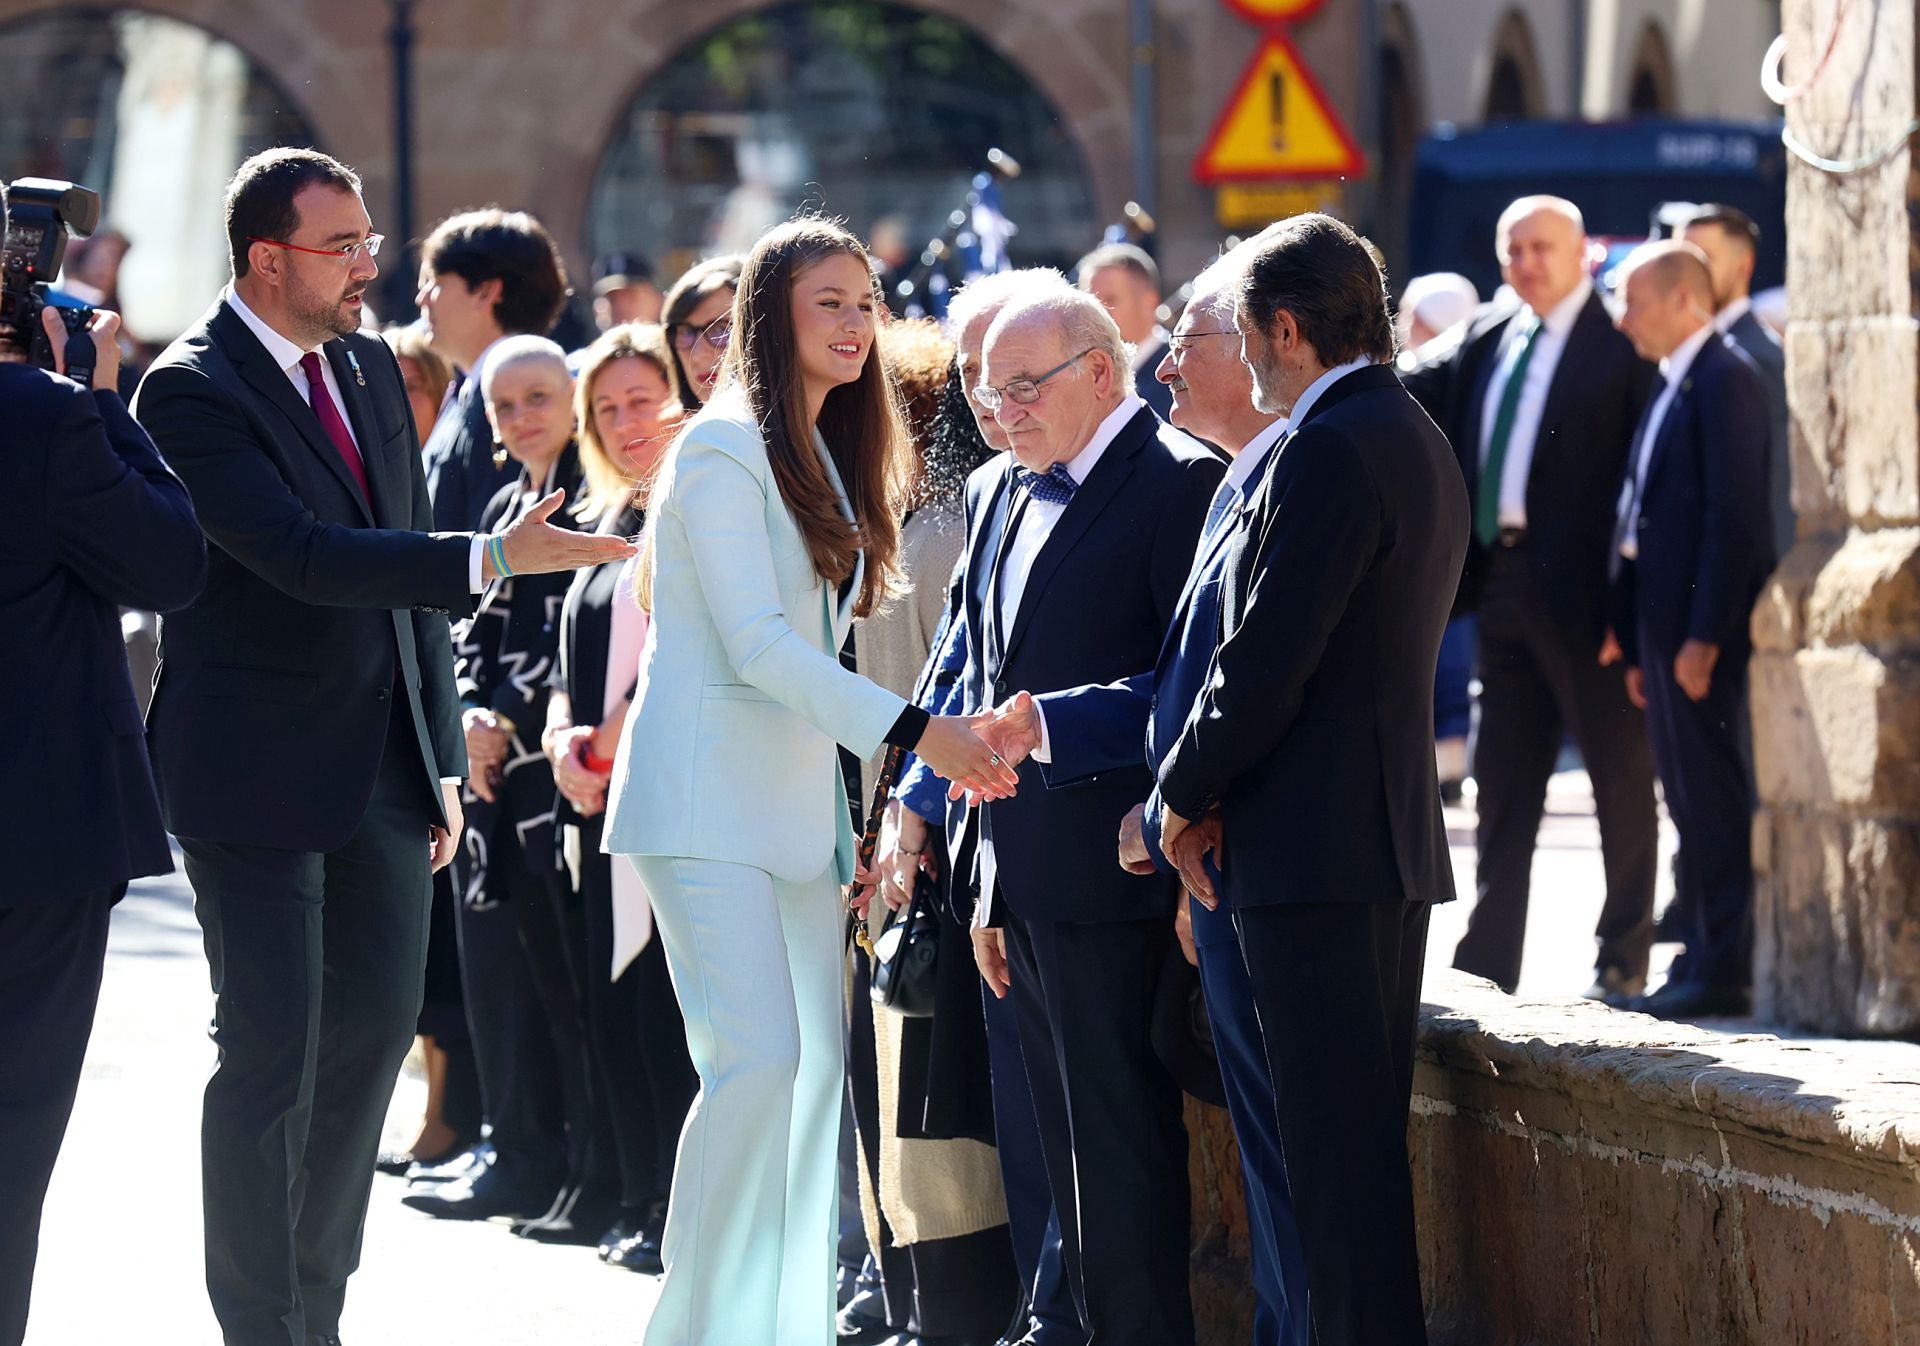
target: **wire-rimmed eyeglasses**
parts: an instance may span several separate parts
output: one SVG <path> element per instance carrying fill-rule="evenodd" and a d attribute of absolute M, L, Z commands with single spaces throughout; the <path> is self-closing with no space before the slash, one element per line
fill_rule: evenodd
<path fill-rule="evenodd" d="M 1014 380 L 999 388 L 983 383 L 976 385 L 972 391 L 975 400 L 989 411 L 998 411 L 1004 400 L 1010 400 L 1019 404 L 1031 404 L 1039 399 L 1041 386 L 1092 352 L 1095 348 L 1088 348 L 1035 377 Z"/>

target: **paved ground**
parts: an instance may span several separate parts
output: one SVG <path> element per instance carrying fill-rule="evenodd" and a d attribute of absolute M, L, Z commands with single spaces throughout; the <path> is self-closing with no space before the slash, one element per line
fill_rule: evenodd
<path fill-rule="evenodd" d="M 30 1346 L 128 1346 L 132 1343 L 211 1345 L 219 1341 L 202 1287 L 197 1150 L 199 1096 L 213 1056 L 206 1034 L 210 997 L 189 891 L 178 875 L 136 885 L 116 914 L 103 997 L 76 1112 L 48 1198 Z M 637 1342 L 655 1293 L 651 1279 L 599 1266 L 591 1250 L 540 1247 L 511 1237 L 502 1226 L 445 1225 L 400 1207 L 398 1180 L 377 1177 L 361 1271 L 354 1282 L 342 1335 L 350 1346 L 521 1346 L 625 1346 Z M 1601 898 L 1597 836 L 1583 774 L 1557 776 L 1536 860 L 1523 993 L 1578 995 L 1592 979 L 1592 928 Z M 1444 967 L 1465 923 L 1467 900 L 1440 909 L 1433 923 L 1428 966 Z M 1471 800 L 1449 814 L 1459 891 L 1472 895 Z M 417 1115 L 422 1086 L 404 1079 L 393 1109 L 396 1131 Z"/>

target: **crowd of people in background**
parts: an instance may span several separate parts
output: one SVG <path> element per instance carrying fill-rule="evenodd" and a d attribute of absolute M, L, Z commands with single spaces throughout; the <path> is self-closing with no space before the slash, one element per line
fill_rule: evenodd
<path fill-rule="evenodd" d="M 1462 276 L 1410 280 L 1393 330 L 1371 246 L 1322 216 L 1283 222 L 1223 255 L 1171 300 L 1152 254 L 1134 243 L 1092 249 L 1071 274 L 1035 267 L 967 280 L 943 318 L 889 320 L 880 305 L 871 355 L 911 444 L 899 527 L 900 594 L 851 630 L 842 662 L 928 716 L 978 716 L 979 732 L 1020 779 L 1007 798 L 951 791 L 924 760 L 841 750 L 848 826 L 872 850 L 857 882 L 841 1032 L 847 1082 L 840 1103 L 837 1339 L 888 1346 L 1191 1342 L 1183 1089 L 1230 1109 L 1248 1195 L 1258 1346 L 1423 1340 L 1403 1137 L 1426 907 L 1451 895 L 1443 831 L 1419 841 L 1469 777 L 1477 811 L 1476 901 L 1455 965 L 1513 991 L 1520 980 L 1530 870 L 1551 775 L 1570 742 L 1594 785 L 1607 894 L 1589 996 L 1669 1018 L 1745 1012 L 1751 947 L 1747 614 L 1776 558 L 1792 543 L 1783 367 L 1749 297 L 1757 232 L 1738 210 L 1704 206 L 1680 236 L 1596 276 L 1578 205 L 1550 196 L 1515 201 L 1492 238 L 1505 286 L 1485 303 Z M 427 1106 L 411 1142 L 377 1159 L 400 1201 L 444 1220 L 506 1220 L 512 1235 L 593 1248 L 611 1268 L 669 1277 L 688 1116 L 719 1076 L 637 867 L 605 852 L 608 809 L 628 720 L 647 694 L 644 546 L 679 436 L 737 388 L 760 261 L 731 254 L 701 259 L 668 284 L 635 252 L 596 262 L 590 287 L 597 337 L 571 351 L 549 338 L 572 292 L 561 248 L 534 215 L 488 208 L 439 222 L 420 245 L 419 320 L 354 336 L 376 247 L 353 178 L 321 156 L 261 157 L 228 201 L 236 280 L 204 327 L 157 360 L 135 405 L 214 545 L 207 596 L 167 620 L 151 730 L 170 827 L 182 839 L 214 969 L 222 1063 L 207 1094 L 209 1284 L 229 1340 L 331 1343 L 365 1212 L 352 1168 L 379 1127 L 411 1015 Z M 258 756 L 291 708 L 379 696 L 372 722 L 309 715 L 286 755 L 376 805 L 418 776 L 423 744 L 443 811 L 413 810 L 449 840 L 414 936 L 375 957 L 375 935 L 333 928 L 341 888 L 267 931 L 247 887 L 266 844 L 404 872 L 344 816 L 263 817 L 277 791 L 205 756 L 217 735 Z M 220 456 L 249 433 L 223 406 L 208 409 L 205 380 L 277 382 L 314 442 L 339 449 L 333 472 L 293 478 L 308 507 L 325 492 L 369 537 L 415 528 L 416 547 L 350 553 Z M 383 1020 L 351 1060 L 320 1025 L 318 933 L 326 922 L 327 978 L 384 988 Z M 1258 874 L 1325 883 L 1297 852 L 1325 848 L 1343 883 L 1406 900 L 1302 911 L 1248 895 Z M 1234 757 L 1264 676 L 1285 687 L 1288 753 L 1270 777 Z M 1674 902 L 1656 927 L 1657 797 L 1681 838 Z M 1264 594 L 1236 568 L 1243 518 L 1282 520 L 1261 547 Z M 418 449 L 419 485 L 379 475 L 374 432 Z M 73 279 L 111 303 L 110 238 L 76 257 Z M 283 631 L 286 593 L 343 615 L 329 632 Z M 1262 600 L 1297 624 L 1215 650 Z M 350 673 L 287 653 L 274 639 L 369 652 Z M 1367 503 L 1339 456 L 1396 464 Z M 329 774 L 328 757 L 365 738 L 379 770 Z M 1684 945 L 1665 984 L 1647 993 L 1650 955 L 1660 939 Z M 317 1066 L 272 1060 L 288 1040 L 323 1042 Z M 444 661 L 457 701 L 440 707 L 425 690 Z M 1433 750 L 1417 768 L 1394 756 L 1407 731 Z M 1362 807 L 1382 781 L 1436 782 Z M 310 968 L 307 1000 L 270 982 Z M 304 1210 L 290 1192 L 308 1127 Z M 1348 566 L 1340 604 L 1308 602 Z M 335 948 L 360 949 L 357 973 L 336 970 Z M 1381 651 L 1404 650 L 1411 665 L 1391 677 Z"/>

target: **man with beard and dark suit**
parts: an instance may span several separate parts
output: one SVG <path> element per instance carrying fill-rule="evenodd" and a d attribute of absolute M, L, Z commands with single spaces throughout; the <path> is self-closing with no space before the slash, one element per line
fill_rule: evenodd
<path fill-rule="evenodd" d="M 1754 790 L 1747 747 L 1747 686 L 1751 609 L 1774 561 L 1766 479 L 1766 393 L 1759 375 L 1713 322 L 1713 294 L 1706 259 L 1691 243 L 1668 241 L 1637 248 L 1623 267 L 1621 328 L 1644 358 L 1659 361 L 1661 381 L 1634 440 L 1619 504 L 1614 626 L 1622 647 L 1629 695 L 1646 708 L 1667 803 L 1681 838 L 1685 949 L 1662 988 L 1635 1006 L 1664 1019 L 1747 1012 L 1750 979 L 1752 876 L 1750 840 Z"/>
<path fill-rule="evenodd" d="M 102 310 L 92 323 L 93 389 L 23 362 L 0 342 L 0 398 L 7 424 L 0 451 L 0 678 L 9 720 L 0 762 L 0 815 L 9 821 L 8 871 L 0 890 L 0 1346 L 18 1346 L 24 1336 L 45 1194 L 75 1100 L 102 979 L 110 913 L 133 878 L 169 873 L 173 866 L 156 799 L 121 627 L 121 604 L 149 611 L 182 607 L 199 592 L 206 573 L 206 548 L 188 496 L 119 400 L 119 317 Z M 58 371 L 64 373 L 67 332 L 51 306 L 42 314 Z"/>
<path fill-rule="evenodd" d="M 500 340 L 515 334 L 547 335 L 563 309 L 568 295 L 566 272 L 556 244 L 538 220 L 526 213 L 489 208 L 456 214 L 437 225 L 423 243 L 418 304 L 431 347 L 462 370 L 463 382 L 423 447 L 434 527 L 454 531 L 475 531 L 490 500 L 519 473 L 517 465 L 495 459 L 495 437 L 480 390 L 488 353 Z"/>
<path fill-rule="evenodd" d="M 143 378 L 135 412 L 189 490 L 210 547 L 207 587 L 198 601 L 166 619 L 149 729 L 166 825 L 180 840 L 211 967 L 218 1060 L 206 1092 L 201 1143 L 208 1289 L 228 1346 L 335 1344 L 347 1279 L 355 1267 L 384 1112 L 421 1003 L 429 872 L 451 858 L 461 826 L 458 789 L 466 765 L 446 614 L 472 612 L 476 595 L 495 575 L 566 570 L 630 552 L 630 544 L 548 526 L 557 492 L 508 532 L 430 534 L 424 477 L 403 382 L 388 346 L 357 331 L 378 245 L 351 169 L 313 150 L 280 149 L 250 158 L 230 182 L 224 209 L 234 280 L 210 313 L 169 347 Z"/>
<path fill-rule="evenodd" d="M 1496 242 L 1503 275 L 1522 301 L 1517 309 L 1493 309 L 1468 322 L 1459 340 L 1408 376 L 1407 385 L 1451 439 L 1473 503 L 1473 531 L 1458 610 L 1479 610 L 1480 722 L 1472 772 L 1478 788 L 1477 900 L 1453 964 L 1512 991 L 1519 981 L 1533 857 L 1548 785 L 1565 736 L 1572 734 L 1592 782 L 1606 879 L 1606 898 L 1596 930 L 1596 981 L 1588 996 L 1619 1000 L 1643 991 L 1651 943 L 1658 829 L 1644 717 L 1627 701 L 1619 668 L 1605 666 L 1607 561 L 1613 506 L 1629 440 L 1653 372 L 1618 333 L 1585 271 L 1586 239 L 1578 208 L 1556 197 L 1527 197 L 1512 203 L 1500 218 Z"/>
<path fill-rule="evenodd" d="M 1142 760 L 1069 790 L 1047 791 L 1033 763 L 1023 765 L 1020 793 L 980 808 L 975 956 L 994 995 L 1012 994 L 1069 1281 L 1087 1336 L 1114 1346 L 1179 1346 L 1194 1339 L 1188 1288 L 1186 1145 L 1179 1086 L 1154 1054 L 1151 1031 L 1155 983 L 1171 951 L 1177 886 L 1169 876 L 1127 874 L 1113 864 L 1116 821 L 1151 788 Z M 1075 290 L 1055 290 L 1013 297 L 988 329 L 977 395 L 1007 433 L 1012 460 L 993 459 L 968 482 L 964 620 L 972 649 L 966 705 L 989 706 L 1023 689 L 1036 693 L 1122 678 L 1152 665 L 1170 623 L 1222 465 L 1212 453 L 1163 423 L 1132 394 L 1121 333 L 1099 300 Z"/>
<path fill-rule="evenodd" d="M 1145 250 L 1132 244 L 1114 243 L 1096 249 L 1078 261 L 1074 277 L 1080 289 L 1095 296 L 1108 308 L 1131 350 L 1131 367 L 1134 392 L 1164 421 L 1170 413 L 1171 395 L 1155 374 L 1166 353 L 1169 335 L 1158 319 L 1161 296 L 1159 267 Z"/>
<path fill-rule="evenodd" d="M 1300 1234 L 1314 1340 L 1321 1346 L 1419 1346 L 1425 1339 L 1406 1140 L 1416 1019 L 1430 906 L 1454 895 L 1433 747 L 1433 675 L 1463 560 L 1470 520 L 1466 495 L 1446 441 L 1395 376 L 1384 280 L 1365 241 L 1328 215 L 1291 217 L 1256 239 L 1237 298 L 1236 321 L 1260 410 L 1288 417 L 1288 432 L 1238 521 L 1223 564 L 1217 638 L 1205 684 L 1158 769 L 1161 847 L 1197 901 L 1231 906 L 1271 1067 L 1290 1192 Z"/>

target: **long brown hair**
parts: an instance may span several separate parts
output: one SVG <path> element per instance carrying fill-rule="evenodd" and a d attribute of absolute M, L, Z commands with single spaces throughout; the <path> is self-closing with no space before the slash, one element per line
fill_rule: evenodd
<path fill-rule="evenodd" d="M 859 240 L 838 224 L 807 217 L 778 226 L 762 237 L 745 261 L 735 299 L 732 335 L 719 383 L 739 386 L 760 428 L 779 490 L 799 529 L 817 573 L 829 584 L 840 584 L 853 574 L 859 553 L 865 550 L 866 566 L 853 611 L 867 617 L 899 588 L 899 528 L 910 452 L 897 401 L 877 349 L 871 350 L 856 381 L 833 388 L 825 397 L 817 424 L 849 497 L 853 521 L 841 514 L 836 492 L 812 444 L 813 425 L 807 424 L 805 391 L 794 347 L 793 285 L 800 272 L 834 255 L 851 255 L 871 274 L 867 252 Z"/>

